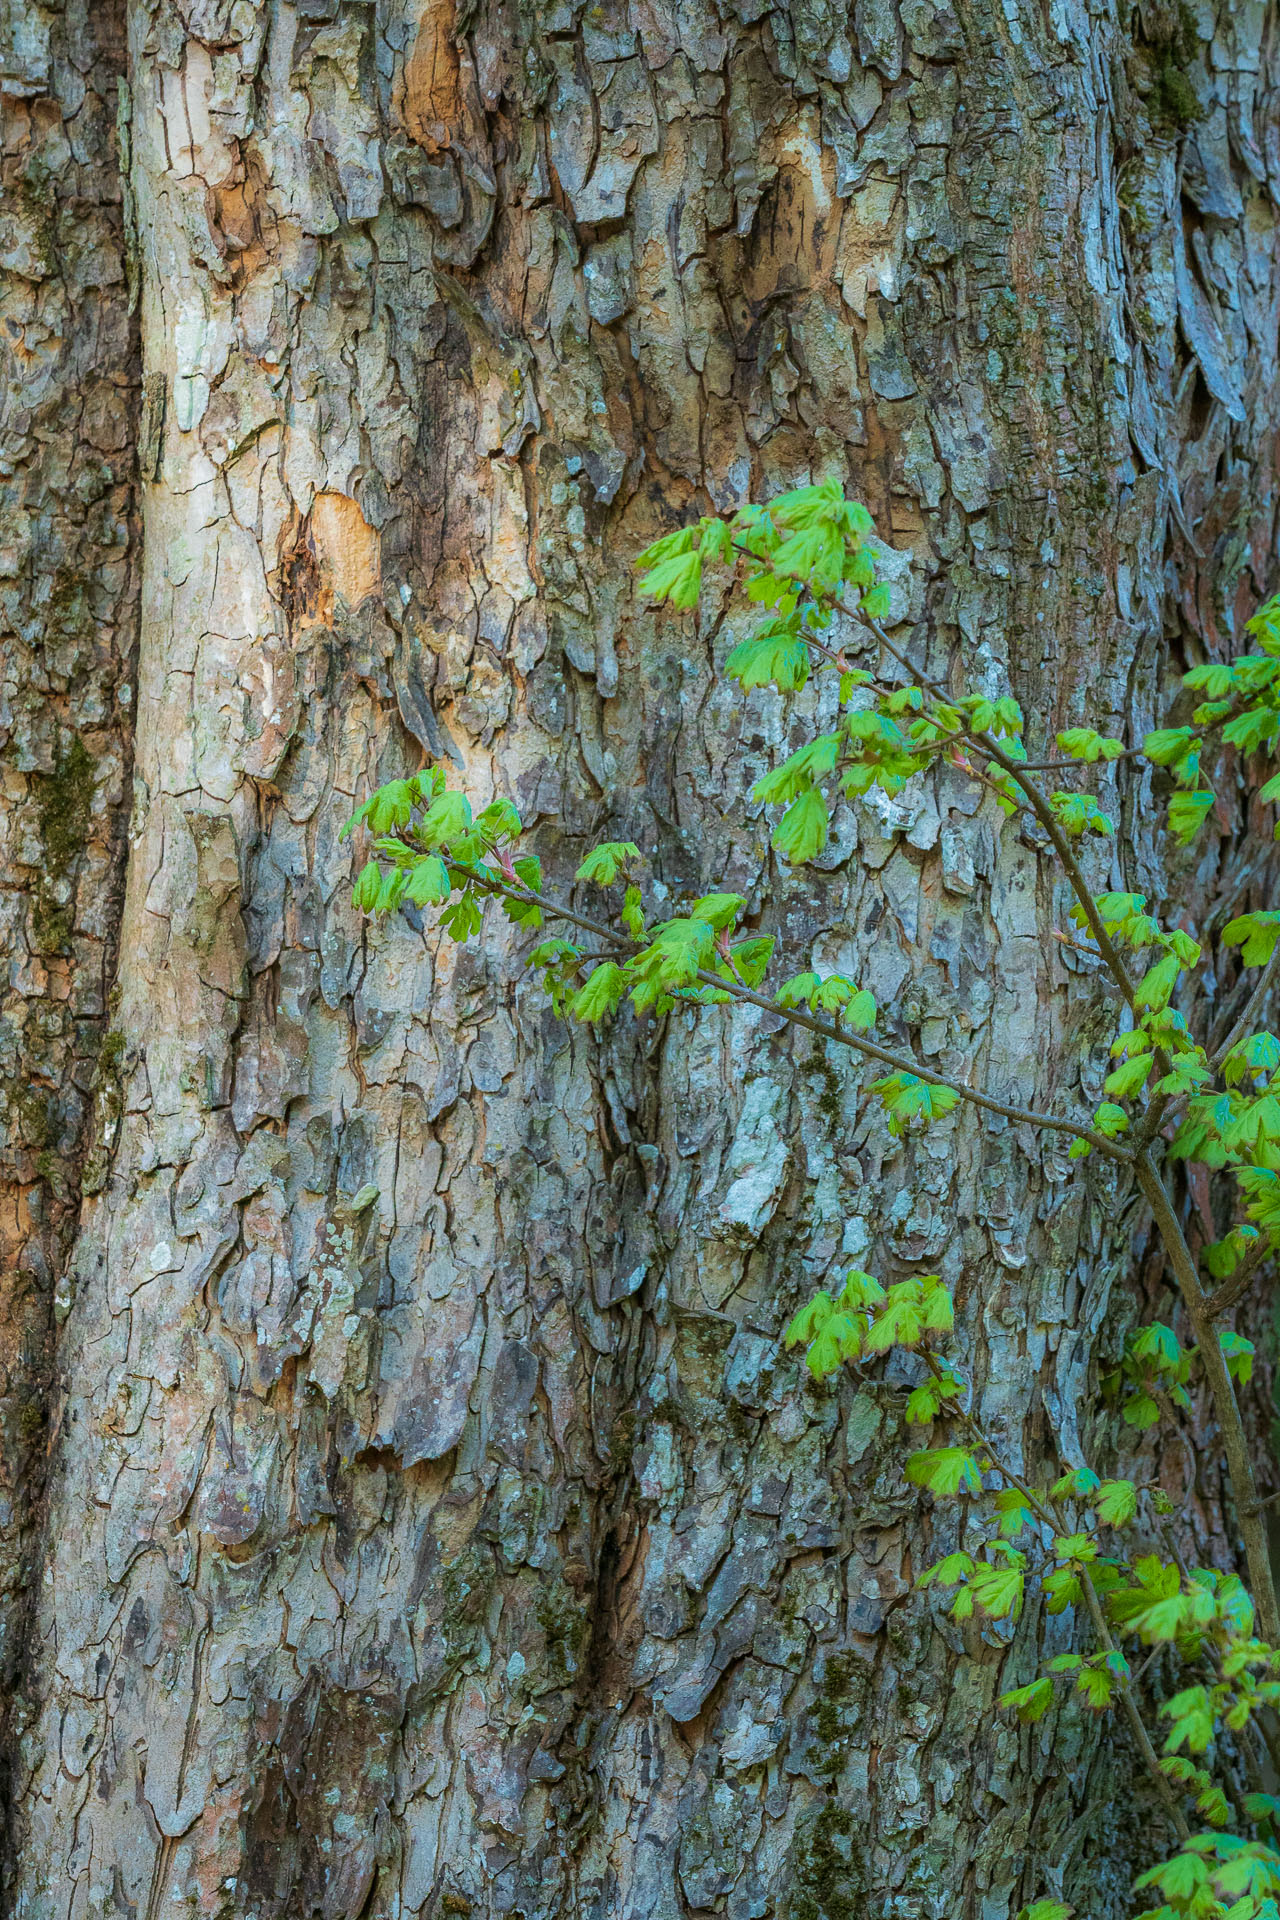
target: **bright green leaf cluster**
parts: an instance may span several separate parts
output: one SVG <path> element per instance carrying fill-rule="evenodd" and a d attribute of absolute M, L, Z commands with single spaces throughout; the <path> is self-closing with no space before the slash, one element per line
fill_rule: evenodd
<path fill-rule="evenodd" d="M 1072 757 L 1088 764 L 1095 764 L 1100 758 L 1104 761 L 1113 761 L 1121 757 L 1125 751 L 1122 740 L 1102 736 L 1092 729 L 1081 727 L 1059 732 L 1056 737 L 1058 747 Z"/>
<path fill-rule="evenodd" d="M 874 1026 L 877 1011 L 874 996 L 843 975 L 833 974 L 821 977 L 816 972 L 806 972 L 792 977 L 779 988 L 776 995 L 777 1004 L 786 1008 L 806 1007 L 812 1012 L 834 1016 L 860 1033 L 868 1031 Z"/>
<path fill-rule="evenodd" d="M 951 1296 L 937 1275 L 914 1277 L 885 1289 L 870 1275 L 856 1268 L 849 1271 L 839 1292 L 834 1297 L 823 1290 L 794 1316 L 784 1336 L 787 1347 L 806 1345 L 808 1370 L 819 1383 L 839 1369 L 843 1361 L 887 1353 L 895 1346 L 910 1350 L 922 1347 L 929 1335 L 949 1335 L 955 1322 Z M 943 1368 L 943 1380 L 932 1383 L 939 1404 L 961 1390 Z"/>
<path fill-rule="evenodd" d="M 1138 1878 L 1137 1889 L 1156 1891 L 1162 1904 L 1145 1910 L 1136 1920 L 1218 1920 L 1274 1920 L 1280 1909 L 1280 1855 L 1267 1843 L 1219 1833 L 1194 1834 L 1179 1852 Z"/>
<path fill-rule="evenodd" d="M 878 1096 L 889 1119 L 889 1131 L 900 1137 L 913 1125 L 927 1126 L 952 1111 L 961 1097 L 954 1089 L 905 1072 L 896 1072 L 872 1082 L 872 1089 Z"/>

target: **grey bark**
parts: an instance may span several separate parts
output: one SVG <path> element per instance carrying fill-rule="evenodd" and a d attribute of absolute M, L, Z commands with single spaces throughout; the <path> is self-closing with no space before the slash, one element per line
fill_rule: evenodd
<path fill-rule="evenodd" d="M 9 1782 L 22 1721 L 30 1602 L 39 1580 L 38 1550 L 55 1319 L 84 1189 L 100 1187 L 116 1108 L 112 1049 L 102 1052 L 121 893 L 132 732 L 131 663 L 137 636 L 137 525 L 133 493 L 135 369 L 116 153 L 118 78 L 124 63 L 124 8 L 58 9 L 13 5 L 0 32 L 0 1670 L 0 1774 Z M 88 1165 L 85 1157 L 95 1125 L 101 1145 Z"/>
<path fill-rule="evenodd" d="M 1016 1632 L 958 1630 L 911 1582 L 958 1526 L 903 1485 L 901 1386 L 871 1379 L 817 1394 L 777 1348 L 788 1313 L 834 1270 L 940 1271 L 956 1286 L 984 1418 L 1023 1459 L 1103 1444 L 1090 1409 L 1136 1206 L 1103 1169 L 962 1111 L 920 1143 L 892 1140 L 847 1064 L 743 1011 L 569 1033 L 522 980 L 518 941 L 497 927 L 459 954 L 407 914 L 375 928 L 354 914 L 342 821 L 375 782 L 444 755 L 475 800 L 511 793 L 561 885 L 595 838 L 635 838 L 668 900 L 720 881 L 743 892 L 792 965 L 843 963 L 877 993 L 896 1041 L 1019 1102 L 1096 1100 L 1110 1031 L 1106 990 L 1055 934 L 1066 909 L 1044 854 L 949 769 L 890 807 L 848 809 L 821 874 L 786 872 L 746 789 L 822 700 L 733 699 L 709 674 L 721 636 L 635 604 L 629 558 L 683 515 L 835 471 L 874 511 L 896 585 L 895 627 L 921 659 L 1023 699 L 1040 739 L 1080 718 L 1141 731 L 1182 656 L 1225 653 L 1274 578 L 1277 96 L 1271 9 L 867 0 L 855 6 L 286 4 L 129 7 L 128 158 L 140 297 L 141 630 L 130 847 L 108 1060 L 120 1107 L 88 1150 L 92 1171 L 69 1266 L 25 1732 L 14 1742 L 12 1899 L 22 1916 L 687 1916 L 1002 1920 L 1048 1889 L 1119 1914 L 1136 1854 L 1118 1756 L 1079 1717 L 1020 1732 L 991 1703 L 1073 1630 L 1031 1612 Z M 1120 785 L 1129 848 L 1097 872 L 1162 891 L 1151 793 Z M 118 241 L 112 277 L 79 304 L 124 328 Z M 13 676 L 37 702 L 47 649 L 15 640 Z M 44 632 L 40 580 L 26 574 L 13 634 Z M 1227 817 L 1196 889 L 1219 892 L 1236 825 Z M 93 667 L 107 713 L 124 642 Z M 102 779 L 100 846 L 109 850 L 118 788 Z M 41 994 L 16 969 L 12 994 L 37 1025 Z M 127 634 L 125 574 L 103 619 Z M 56 373 L 76 393 L 93 355 Z M 93 191 L 114 199 L 101 146 Z"/>

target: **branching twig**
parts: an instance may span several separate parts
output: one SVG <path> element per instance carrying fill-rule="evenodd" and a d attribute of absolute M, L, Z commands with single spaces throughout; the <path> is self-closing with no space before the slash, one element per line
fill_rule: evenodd
<path fill-rule="evenodd" d="M 1005 1102 L 979 1090 L 970 1088 L 840 1026 L 797 1008 L 788 1008 L 736 980 L 702 969 L 697 976 L 700 983 L 855 1051 L 882 1065 L 952 1091 L 971 1104 L 1009 1120 L 1060 1133 L 1082 1140 L 1120 1164 L 1130 1164 L 1132 1155 L 1099 1132 L 1064 1118 Z M 469 867 L 455 867 L 456 873 L 494 893 L 537 908 L 612 944 L 617 951 L 618 930 L 551 897 L 498 876 L 486 880 Z M 640 951 L 643 943 L 632 942 L 632 951 Z"/>
<path fill-rule="evenodd" d="M 1126 1672 L 1115 1676 L 1124 1710 L 1142 1760 L 1183 1843 L 1190 1839 L 1190 1830 L 1160 1764 L 1139 1708 L 1126 1662 Z M 999 1474 L 1022 1495 L 1039 1520 L 1057 1538 L 1070 1532 L 1063 1515 L 1053 1509 L 1002 1457 L 1000 1452 L 972 1414 L 957 1408 L 956 1415 L 988 1456 Z M 1116 1650 L 1089 1567 L 1082 1565 L 1079 1583 L 1100 1646 L 1105 1654 L 1112 1655 Z M 922 1356 L 934 1378 L 943 1378 L 935 1357 L 927 1352 Z"/>
<path fill-rule="evenodd" d="M 1240 1263 L 1234 1273 L 1206 1298 L 1205 1307 L 1206 1317 L 1211 1320 L 1217 1319 L 1242 1299 L 1258 1268 L 1273 1251 L 1269 1235 L 1262 1233 L 1258 1242 Z"/>
<path fill-rule="evenodd" d="M 1146 1149 L 1135 1162 L 1137 1178 L 1173 1268 L 1209 1382 L 1235 1500 L 1254 1598 L 1264 1638 L 1272 1647 L 1280 1643 L 1280 1615 L 1267 1538 L 1260 1521 L 1257 1490 L 1244 1427 L 1230 1374 L 1189 1246 L 1165 1188 Z"/>
<path fill-rule="evenodd" d="M 1216 1070 L 1234 1046 L 1247 1035 L 1255 1020 L 1261 1013 L 1269 996 L 1280 978 L 1280 942 L 1277 943 L 1244 1008 L 1226 1036 L 1216 1048 L 1209 1062 Z"/>

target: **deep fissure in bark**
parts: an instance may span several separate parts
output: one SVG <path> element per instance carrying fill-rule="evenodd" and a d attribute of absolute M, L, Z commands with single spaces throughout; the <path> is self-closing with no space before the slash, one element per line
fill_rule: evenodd
<path fill-rule="evenodd" d="M 17 1873 L 20 1822 L 14 1808 L 29 1776 L 20 1750 L 48 1682 L 35 1617 L 44 1557 L 48 1460 L 57 1450 L 56 1321 L 67 1305 L 67 1274 L 84 1190 L 93 1191 L 118 1121 L 122 1036 L 110 1032 L 110 991 L 116 968 L 132 772 L 132 686 L 139 612 L 133 421 L 139 378 L 139 336 L 129 312 L 116 130 L 119 81 L 125 70 L 125 4 L 109 0 L 88 16 L 33 7 L 10 12 L 11 37 L 0 36 L 0 215 L 6 236 L 0 262 L 0 545 L 0 634 L 4 666 L 0 729 L 0 934 L 4 1088 L 0 1098 L 0 1818 L 0 1897 L 8 1911 Z"/>

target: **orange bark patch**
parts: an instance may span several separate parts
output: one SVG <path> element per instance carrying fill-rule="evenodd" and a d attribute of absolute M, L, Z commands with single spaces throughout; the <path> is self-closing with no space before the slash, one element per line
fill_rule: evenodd
<path fill-rule="evenodd" d="M 226 262 L 232 288 L 238 292 L 272 260 L 276 222 L 269 203 L 262 164 L 256 153 L 244 154 L 233 178 L 208 193 L 212 235 Z"/>
<path fill-rule="evenodd" d="M 426 0 L 418 19 L 417 33 L 405 65 L 402 111 L 405 127 L 413 139 L 431 154 L 451 146 L 453 132 L 463 117 L 459 53 L 457 44 L 455 0 Z"/>
<path fill-rule="evenodd" d="M 380 534 L 368 524 L 355 500 L 334 490 L 317 494 L 310 518 L 310 530 L 321 575 L 341 600 L 352 610 L 381 589 Z"/>

